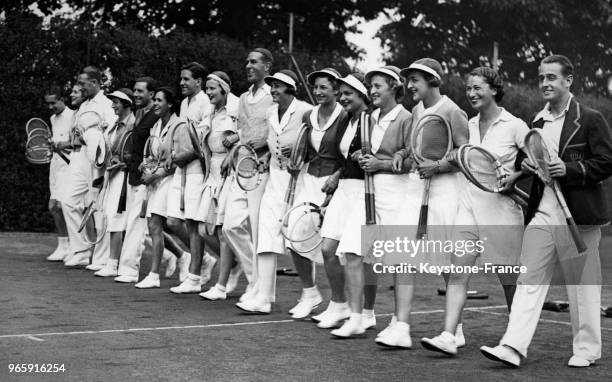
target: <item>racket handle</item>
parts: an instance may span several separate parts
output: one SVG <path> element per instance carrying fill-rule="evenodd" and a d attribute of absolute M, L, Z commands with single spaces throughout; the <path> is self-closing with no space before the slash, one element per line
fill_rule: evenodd
<path fill-rule="evenodd" d="M 184 211 L 185 207 L 185 198 L 186 178 L 186 167 L 182 169 L 181 180 L 180 199 L 180 211 Z"/>
<path fill-rule="evenodd" d="M 147 207 L 148 203 L 148 194 L 143 201 L 141 206 L 141 210 L 139 216 L 141 218 L 145 218 L 146 216 Z"/>
<path fill-rule="evenodd" d="M 417 240 L 421 239 L 425 239 L 427 235 L 427 227 L 428 209 L 428 205 L 422 205 L 420 211 L 419 219 L 416 237 Z"/>
<path fill-rule="evenodd" d="M 376 224 L 375 214 L 374 207 L 374 195 L 370 193 L 366 193 L 365 197 L 366 217 L 366 225 L 372 225 Z"/>
<path fill-rule="evenodd" d="M 61 159 L 65 161 L 66 164 L 70 164 L 70 160 L 60 151 L 57 152 Z"/>
<path fill-rule="evenodd" d="M 582 253 L 586 251 L 588 247 L 587 246 L 583 239 L 573 218 L 569 216 L 566 220 L 566 221 L 574 242 L 579 253 Z"/>

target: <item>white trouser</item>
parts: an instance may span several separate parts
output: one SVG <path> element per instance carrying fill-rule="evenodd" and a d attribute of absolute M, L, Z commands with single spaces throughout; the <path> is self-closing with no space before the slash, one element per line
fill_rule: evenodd
<path fill-rule="evenodd" d="M 140 217 L 141 209 L 143 201 L 146 195 L 146 185 L 133 186 L 128 184 L 126 210 L 123 214 L 127 214 L 126 230 L 120 257 L 118 270 L 118 274 L 122 276 L 138 276 L 144 241 L 147 230 L 147 219 Z"/>
<path fill-rule="evenodd" d="M 83 212 L 85 205 L 89 200 L 88 196 L 91 186 L 93 169 L 87 157 L 85 148 L 79 151 L 72 152 L 70 156 L 70 162 L 68 174 L 66 181 L 62 203 L 62 210 L 66 223 L 67 230 L 70 242 L 70 246 L 73 253 L 80 252 L 87 250 L 92 246 L 85 241 L 84 235 L 78 232 L 83 216 Z M 95 246 L 92 260 L 92 264 L 99 265 L 105 264 L 110 252 L 110 235 L 108 232 L 99 244 Z M 99 227 L 101 222 L 96 222 Z"/>
<path fill-rule="evenodd" d="M 232 179 L 231 187 L 228 195 L 223 223 L 222 231 L 225 236 L 230 247 L 236 256 L 250 284 L 255 284 L 257 277 L 257 257 L 256 253 L 257 243 L 259 210 L 261 201 L 269 174 L 267 171 L 262 176 L 262 180 L 259 186 L 254 190 L 247 192 L 243 191 L 238 185 L 235 179 Z"/>
<path fill-rule="evenodd" d="M 499 344 L 510 346 L 526 357 L 528 347 L 534 335 L 557 261 L 559 259 L 565 280 L 571 279 L 566 286 L 569 301 L 573 338 L 573 354 L 584 359 L 593 361 L 601 357 L 601 329 L 600 324 L 601 272 L 598 246 L 601 238 L 601 230 L 597 227 L 580 230 L 588 249 L 577 261 L 563 259 L 564 246 L 573 245 L 566 227 L 556 226 L 529 225 L 525 231 L 521 256 L 521 264 L 527 267 L 528 273 L 519 276 L 506 332 Z"/>

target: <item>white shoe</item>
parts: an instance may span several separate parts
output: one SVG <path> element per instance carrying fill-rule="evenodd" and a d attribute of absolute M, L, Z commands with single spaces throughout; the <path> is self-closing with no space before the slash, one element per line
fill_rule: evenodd
<path fill-rule="evenodd" d="M 205 252 L 202 262 L 201 270 L 200 272 L 201 278 L 200 280 L 202 286 L 209 282 L 212 276 L 212 272 L 217 260 L 216 258 Z"/>
<path fill-rule="evenodd" d="M 75 254 L 72 252 L 68 252 L 64 258 L 64 260 L 63 258 L 64 265 L 68 262 L 73 258 Z"/>
<path fill-rule="evenodd" d="M 107 265 L 98 271 L 94 273 L 95 276 L 102 277 L 117 277 L 118 275 L 118 269 L 116 266 L 114 267 L 111 265 L 107 264 Z"/>
<path fill-rule="evenodd" d="M 53 253 L 50 254 L 46 259 L 47 261 L 56 262 L 63 261 L 69 253 L 70 252 L 60 246 L 58 246 Z"/>
<path fill-rule="evenodd" d="M 170 292 L 177 294 L 198 293 L 202 292 L 201 291 L 200 277 L 195 278 L 193 275 L 189 275 L 180 285 L 170 288 Z"/>
<path fill-rule="evenodd" d="M 238 285 L 240 277 L 242 273 L 242 269 L 240 265 L 238 264 L 231 269 L 229 277 L 226 286 L 226 292 L 227 294 L 231 293 L 235 291 Z"/>
<path fill-rule="evenodd" d="M 338 311 L 332 311 L 323 317 L 317 325 L 318 328 L 327 329 L 338 327 L 343 323 L 343 321 L 349 318 L 351 314 L 351 312 L 348 306 L 344 306 Z"/>
<path fill-rule="evenodd" d="M 412 343 L 410 333 L 410 326 L 404 322 L 398 321 L 383 334 L 385 335 L 379 335 L 375 341 L 378 345 L 387 347 L 407 349 L 412 347 Z"/>
<path fill-rule="evenodd" d="M 85 269 L 92 271 L 98 271 L 104 268 L 104 265 L 98 264 L 90 264 L 86 266 Z"/>
<path fill-rule="evenodd" d="M 483 355 L 491 360 L 501 362 L 509 366 L 514 367 L 520 367 L 520 355 L 515 350 L 508 346 L 499 345 L 494 347 L 483 346 L 479 349 Z"/>
<path fill-rule="evenodd" d="M 215 285 L 207 291 L 199 294 L 201 297 L 207 300 L 213 300 L 211 301 L 220 300 L 226 300 L 227 296 L 226 292 L 220 289 Z"/>
<path fill-rule="evenodd" d="M 115 283 L 116 282 L 123 283 L 137 283 L 138 281 L 138 277 L 136 276 L 119 275 L 119 276 L 114 278 Z"/>
<path fill-rule="evenodd" d="M 303 293 L 299 303 L 292 309 L 292 318 L 297 319 L 303 319 L 309 316 L 311 312 L 319 306 L 323 301 L 322 297 L 317 289 L 314 290 L 317 292 L 310 292 L 313 293 L 307 296 Z"/>
<path fill-rule="evenodd" d="M 590 360 L 574 355 L 569 359 L 567 366 L 577 368 L 590 367 L 595 361 Z"/>
<path fill-rule="evenodd" d="M 462 323 L 459 323 L 455 332 L 455 343 L 458 349 L 466 346 L 466 342 L 465 337 L 463 331 Z"/>
<path fill-rule="evenodd" d="M 191 259 L 191 254 L 188 252 L 183 252 L 183 254 L 177 260 L 177 264 L 179 271 L 179 281 L 182 282 L 186 279 L 188 274 L 189 274 L 189 267 Z"/>
<path fill-rule="evenodd" d="M 421 339 L 421 343 L 424 348 L 431 351 L 441 352 L 447 355 L 457 355 L 457 346 L 455 342 L 455 335 L 445 331 L 439 335 L 430 339 L 425 337 Z"/>
<path fill-rule="evenodd" d="M 255 298 L 257 293 L 257 292 L 256 288 L 252 287 L 251 284 L 249 284 L 246 289 L 245 293 L 242 294 L 239 299 L 239 302 L 243 302 L 251 300 Z"/>
<path fill-rule="evenodd" d="M 260 314 L 269 314 L 271 310 L 271 303 L 262 301 L 256 298 L 247 301 L 241 302 L 236 303 L 236 307 L 244 311 L 249 313 Z"/>
<path fill-rule="evenodd" d="M 164 276 L 167 278 L 169 278 L 175 273 L 177 265 L 177 259 L 175 255 L 174 257 L 174 254 L 168 250 L 164 249 L 162 259 L 162 263 L 165 263 L 166 265 Z"/>
<path fill-rule="evenodd" d="M 160 283 L 159 276 L 160 275 L 156 274 L 149 273 L 143 280 L 136 284 L 135 283 L 135 287 L 141 289 L 158 288 L 160 287 Z"/>
<path fill-rule="evenodd" d="M 397 319 L 395 315 L 393 315 L 390 322 L 387 327 L 377 334 L 377 337 L 386 335 L 387 332 L 390 331 L 397 321 Z"/>
<path fill-rule="evenodd" d="M 362 317 L 355 318 L 351 317 L 339 328 L 331 331 L 330 334 L 336 337 L 341 338 L 349 338 L 361 335 L 363 335 L 365 332 L 364 326 L 362 321 Z"/>
<path fill-rule="evenodd" d="M 67 267 L 75 267 L 88 266 L 89 264 L 90 251 L 85 251 L 73 254 L 69 259 L 65 260 L 64 265 Z"/>
<path fill-rule="evenodd" d="M 369 316 L 363 315 L 361 321 L 364 331 L 370 329 L 375 328 L 376 326 L 376 316 L 374 315 Z"/>

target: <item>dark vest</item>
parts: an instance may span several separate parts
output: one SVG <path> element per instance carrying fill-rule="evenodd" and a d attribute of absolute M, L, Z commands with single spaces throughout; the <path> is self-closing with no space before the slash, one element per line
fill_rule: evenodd
<path fill-rule="evenodd" d="M 343 157 L 340 151 L 340 144 L 350 123 L 351 115 L 347 115 L 344 122 L 338 130 L 337 143 L 338 147 L 338 151 L 340 154 L 340 158 L 342 171 L 341 176 L 342 179 L 364 179 L 364 170 L 359 166 L 358 162 L 351 159 L 351 154 L 356 151 L 362 149 L 361 138 L 361 127 L 359 123 L 357 128 L 350 144 L 347 158 Z"/>
<path fill-rule="evenodd" d="M 346 112 L 343 110 L 338 116 L 332 125 L 325 131 L 318 151 L 316 151 L 312 145 L 308 144 L 308 151 L 306 160 L 309 164 L 307 173 L 316 177 L 322 177 L 332 175 L 335 171 L 339 169 L 342 163 L 342 155 L 339 150 L 339 146 L 337 141 L 338 137 L 338 131 L 343 124 L 347 116 Z M 311 110 L 304 114 L 303 121 L 308 127 L 309 140 L 313 129 L 310 119 Z"/>
<path fill-rule="evenodd" d="M 159 118 L 154 112 L 152 108 L 144 115 L 137 125 L 134 126 L 132 134 L 132 151 L 128 165 L 128 180 L 130 185 L 137 186 L 144 183 L 141 182 L 142 172 L 138 169 L 143 159 L 143 153 L 145 144 L 150 134 L 150 130 L 155 124 Z"/>

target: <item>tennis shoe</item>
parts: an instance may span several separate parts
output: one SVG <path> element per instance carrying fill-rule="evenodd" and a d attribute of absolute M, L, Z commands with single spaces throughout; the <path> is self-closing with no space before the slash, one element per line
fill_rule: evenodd
<path fill-rule="evenodd" d="M 358 316 L 354 317 L 353 316 L 345 321 L 343 325 L 339 328 L 331 331 L 331 335 L 340 338 L 349 338 L 358 336 L 364 334 L 366 330 L 362 322 L 363 318 L 362 316 Z"/>
<path fill-rule="evenodd" d="M 444 353 L 444 354 L 453 356 L 457 354 L 457 346 L 455 342 L 455 335 L 445 331 L 436 337 L 430 338 L 425 337 L 421 339 L 421 343 L 424 348 L 428 350 L 433 351 Z"/>
<path fill-rule="evenodd" d="M 183 252 L 183 254 L 178 258 L 177 263 L 179 270 L 179 281 L 182 282 L 186 279 L 189 273 L 189 267 L 191 259 L 191 254 L 188 252 Z"/>
<path fill-rule="evenodd" d="M 292 318 L 297 319 L 303 319 L 309 316 L 311 312 L 319 306 L 323 301 L 322 297 L 319 292 L 315 288 L 316 292 L 312 292 L 307 295 L 303 291 L 302 297 L 297 305 L 293 308 Z"/>
<path fill-rule="evenodd" d="M 569 360 L 567 366 L 575 368 L 579 368 L 588 367 L 595 363 L 594 362 L 594 361 L 586 359 L 583 358 L 575 355 L 573 355 Z"/>
<path fill-rule="evenodd" d="M 138 281 L 138 277 L 136 276 L 119 275 L 119 276 L 114 278 L 115 283 L 116 282 L 123 283 L 137 283 Z"/>
<path fill-rule="evenodd" d="M 397 321 L 397 319 L 395 315 L 393 315 L 390 322 L 387 327 L 377 334 L 377 337 L 386 335 L 387 331 L 390 331 Z"/>
<path fill-rule="evenodd" d="M 63 245 L 58 245 L 58 246 L 54 251 L 54 252 L 49 255 L 46 259 L 47 261 L 56 262 L 63 261 L 68 255 L 70 250 L 66 250 Z"/>
<path fill-rule="evenodd" d="M 166 265 L 164 276 L 167 278 L 169 278 L 175 273 L 177 265 L 177 257 L 171 252 L 165 249 L 164 248 L 162 259 L 162 263 L 165 263 Z"/>
<path fill-rule="evenodd" d="M 247 301 L 241 302 L 236 303 L 236 307 L 246 312 L 256 314 L 269 314 L 271 311 L 271 303 L 263 301 L 257 298 L 251 299 Z"/>
<path fill-rule="evenodd" d="M 200 281 L 202 286 L 209 282 L 212 276 L 212 272 L 217 260 L 216 258 L 205 252 L 202 262 L 201 271 L 200 273 L 201 277 Z"/>
<path fill-rule="evenodd" d="M 170 288 L 170 292 L 177 294 L 200 293 L 201 289 L 200 276 L 193 275 L 189 274 L 189 275 L 180 285 Z"/>
<path fill-rule="evenodd" d="M 159 276 L 158 274 L 149 273 L 143 280 L 136 284 L 135 285 L 136 288 L 141 289 L 159 288 L 160 287 L 160 283 Z"/>
<path fill-rule="evenodd" d="M 115 266 L 114 266 L 108 263 L 103 267 L 103 268 L 94 273 L 95 276 L 102 277 L 114 277 L 118 276 L 118 269 L 116 263 Z"/>
<path fill-rule="evenodd" d="M 402 349 L 408 349 L 412 347 L 412 342 L 410 334 L 410 326 L 404 322 L 398 321 L 382 335 L 378 336 L 375 341 L 378 345 L 386 347 Z"/>
<path fill-rule="evenodd" d="M 220 300 L 226 300 L 227 296 L 227 293 L 216 286 L 211 287 L 208 291 L 200 293 L 199 296 L 203 298 L 204 299 L 213 301 Z"/>
<path fill-rule="evenodd" d="M 90 252 L 88 251 L 84 251 L 82 252 L 76 253 L 64 262 L 65 267 L 77 267 L 88 266 L 89 264 Z"/>
<path fill-rule="evenodd" d="M 494 347 L 482 346 L 480 349 L 481 353 L 486 357 L 491 360 L 504 363 L 508 366 L 515 367 L 515 368 L 520 366 L 520 355 L 515 350 L 508 346 L 503 345 L 499 345 Z"/>
<path fill-rule="evenodd" d="M 338 327 L 342 324 L 344 320 L 348 319 L 350 317 L 351 313 L 350 309 L 346 305 L 336 305 L 336 307 L 339 307 L 337 311 L 332 311 L 327 314 L 317 325 L 318 328 L 327 329 Z"/>
<path fill-rule="evenodd" d="M 226 286 L 226 293 L 231 293 L 235 291 L 238 285 L 240 277 L 242 273 L 242 269 L 240 265 L 236 265 L 231 269 L 229 277 Z"/>
<path fill-rule="evenodd" d="M 239 302 L 243 302 L 251 300 L 255 298 L 257 293 L 257 289 L 250 284 L 249 284 L 246 289 L 245 293 L 242 294 L 239 299 Z"/>
<path fill-rule="evenodd" d="M 364 331 L 370 329 L 375 328 L 376 326 L 376 319 L 375 315 L 366 315 L 362 314 L 361 323 L 363 327 Z"/>

